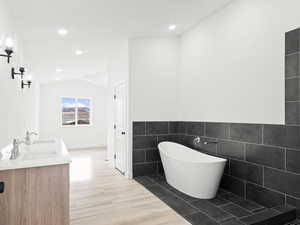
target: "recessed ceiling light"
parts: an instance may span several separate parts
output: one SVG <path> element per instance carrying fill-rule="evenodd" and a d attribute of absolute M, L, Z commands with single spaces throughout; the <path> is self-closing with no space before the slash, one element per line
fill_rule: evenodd
<path fill-rule="evenodd" d="M 59 68 L 58 68 L 57 67 L 56 72 L 60 72 L 58 73 L 63 72 L 63 69 Z"/>
<path fill-rule="evenodd" d="M 177 26 L 174 24 L 170 24 L 172 25 L 169 25 L 168 29 L 171 31 L 174 31 L 175 30 Z"/>
<path fill-rule="evenodd" d="M 63 28 L 62 28 L 58 30 L 57 33 L 62 36 L 64 36 L 68 34 L 68 30 L 67 30 Z"/>
<path fill-rule="evenodd" d="M 83 51 L 81 50 L 76 50 L 75 53 L 77 55 L 82 55 L 83 53 Z"/>
<path fill-rule="evenodd" d="M 61 81 L 61 78 L 55 78 L 56 81 Z"/>

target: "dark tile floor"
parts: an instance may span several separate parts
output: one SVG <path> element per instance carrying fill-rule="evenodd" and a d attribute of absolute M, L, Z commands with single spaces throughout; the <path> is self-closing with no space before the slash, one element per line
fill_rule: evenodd
<path fill-rule="evenodd" d="M 285 207 L 281 206 L 273 208 L 266 208 L 254 202 L 246 200 L 234 194 L 221 189 L 215 199 L 209 200 L 204 200 L 191 197 L 175 189 L 168 184 L 163 176 L 157 175 L 151 175 L 149 176 L 136 177 L 135 180 L 137 181 L 182 216 L 193 225 L 239 225 L 268 224 L 272 225 L 283 224 L 288 221 L 291 221 L 295 219 L 295 210 L 290 207 Z M 300 225 L 298 220 L 288 225 Z"/>

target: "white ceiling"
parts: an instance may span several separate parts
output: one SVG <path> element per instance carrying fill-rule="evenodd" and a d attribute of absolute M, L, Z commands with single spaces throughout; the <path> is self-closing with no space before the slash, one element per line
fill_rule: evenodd
<path fill-rule="evenodd" d="M 111 47 L 118 41 L 130 38 L 137 37 L 176 35 L 180 34 L 194 25 L 202 19 L 231 1 L 232 0 L 27 0 L 23 1 L 17 0 L 6 0 L 16 24 L 19 33 L 24 41 L 24 45 L 26 62 L 30 65 L 30 70 L 44 82 L 50 81 L 58 77 L 65 79 L 91 76 L 97 74 L 101 77 L 107 71 L 108 57 Z M 65 37 L 58 36 L 56 30 L 63 27 L 69 30 L 69 34 Z M 176 24 L 177 28 L 175 32 L 171 32 L 167 29 L 169 24 Z M 74 53 L 76 49 L 80 49 L 86 52 L 82 55 L 78 56 Z M 54 72 L 57 67 L 61 67 L 64 71 L 60 73 Z"/>

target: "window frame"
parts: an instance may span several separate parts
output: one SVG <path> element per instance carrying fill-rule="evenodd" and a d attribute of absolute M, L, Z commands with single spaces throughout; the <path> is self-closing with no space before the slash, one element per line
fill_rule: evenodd
<path fill-rule="evenodd" d="M 60 99 L 60 127 L 63 128 L 70 128 L 87 127 L 91 127 L 93 124 L 93 109 L 92 98 L 90 97 L 77 97 L 61 96 Z M 75 105 L 76 103 L 75 110 L 75 125 L 63 125 L 63 106 L 62 99 L 65 98 L 75 99 Z M 88 99 L 90 102 L 90 123 L 88 124 L 78 124 L 78 106 L 77 108 L 78 99 Z"/>

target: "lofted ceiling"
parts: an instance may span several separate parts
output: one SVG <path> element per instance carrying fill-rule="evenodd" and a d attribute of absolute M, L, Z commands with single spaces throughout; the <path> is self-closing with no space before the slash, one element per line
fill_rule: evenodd
<path fill-rule="evenodd" d="M 11 12 L 13 20 L 16 25 L 17 31 L 23 40 L 26 61 L 34 75 L 42 82 L 52 81 L 59 77 L 61 79 L 67 79 L 97 76 L 103 76 L 106 74 L 110 51 L 116 42 L 136 37 L 147 37 L 176 35 L 180 34 L 194 25 L 204 18 L 231 1 L 232 0 L 28 0 L 24 1 L 16 0 L 6 0 Z M 57 30 L 61 28 L 66 28 L 70 33 L 64 37 L 57 35 Z M 168 29 L 169 24 L 177 24 L 177 29 L 171 32 Z M 74 54 L 77 49 L 82 49 L 85 53 L 79 56 Z M 63 72 L 57 73 L 55 68 L 62 68 Z"/>

